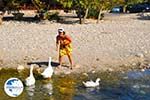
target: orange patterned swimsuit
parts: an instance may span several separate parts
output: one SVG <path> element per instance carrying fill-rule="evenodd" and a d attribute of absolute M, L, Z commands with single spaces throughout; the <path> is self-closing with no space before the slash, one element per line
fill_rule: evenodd
<path fill-rule="evenodd" d="M 69 55 L 72 53 L 72 46 L 71 41 L 72 43 L 70 36 L 69 38 L 66 34 L 65 37 L 63 37 L 57 36 L 57 44 L 59 40 L 60 41 L 60 45 L 59 54 L 60 56 Z"/>

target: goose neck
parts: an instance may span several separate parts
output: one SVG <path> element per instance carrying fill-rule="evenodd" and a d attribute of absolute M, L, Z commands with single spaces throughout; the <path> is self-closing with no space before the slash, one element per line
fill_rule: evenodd
<path fill-rule="evenodd" d="M 30 71 L 30 76 L 33 76 L 33 68 L 31 68 Z"/>

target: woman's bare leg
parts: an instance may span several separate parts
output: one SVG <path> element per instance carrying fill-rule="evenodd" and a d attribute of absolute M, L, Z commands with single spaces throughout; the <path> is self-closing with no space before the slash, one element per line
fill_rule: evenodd
<path fill-rule="evenodd" d="M 60 68 L 62 65 L 62 56 L 59 56 L 59 64 L 61 65 L 57 66 Z"/>
<path fill-rule="evenodd" d="M 67 55 L 70 63 L 70 68 L 72 69 L 73 64 L 72 60 L 72 56 L 73 55 L 69 54 Z"/>

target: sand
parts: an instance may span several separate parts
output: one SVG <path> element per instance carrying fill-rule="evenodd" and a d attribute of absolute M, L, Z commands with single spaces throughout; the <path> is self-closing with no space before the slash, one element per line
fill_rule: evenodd
<path fill-rule="evenodd" d="M 91 20 L 87 20 L 86 24 L 81 25 L 77 23 L 71 24 L 63 24 L 54 22 L 44 21 L 38 23 L 34 23 L 14 21 L 4 21 L 0 27 L 0 65 L 3 67 L 16 67 L 20 64 L 26 64 L 30 62 L 47 62 L 50 55 L 55 63 L 59 62 L 57 61 L 58 54 L 55 48 L 55 38 L 57 34 L 57 29 L 61 27 L 65 29 L 66 33 L 72 37 L 73 43 L 73 53 L 74 67 L 73 71 L 80 72 L 98 70 L 108 70 L 111 68 L 121 68 L 117 66 L 126 65 L 124 66 L 129 66 L 133 64 L 136 64 L 145 60 L 149 59 L 150 51 L 150 20 L 139 19 L 139 15 L 138 17 L 137 14 L 125 14 L 121 15 L 117 15 L 111 16 L 106 17 L 104 21 L 102 21 L 98 24 L 95 24 L 95 21 Z M 67 57 L 64 58 L 64 63 L 69 66 Z M 64 68 L 64 71 L 69 70 L 66 68 Z"/>

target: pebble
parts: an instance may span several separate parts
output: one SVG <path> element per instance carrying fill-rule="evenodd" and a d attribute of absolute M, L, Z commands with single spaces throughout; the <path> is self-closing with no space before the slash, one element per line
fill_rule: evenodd
<path fill-rule="evenodd" d="M 136 63 L 132 63 L 132 66 L 136 66 Z"/>
<path fill-rule="evenodd" d="M 71 73 L 71 71 L 66 71 L 65 74 L 67 75 Z"/>
<path fill-rule="evenodd" d="M 18 65 L 17 70 L 19 72 L 23 71 L 25 69 L 24 65 Z"/>
<path fill-rule="evenodd" d="M 40 68 L 39 65 L 35 64 L 32 64 L 36 70 L 37 69 Z"/>
<path fill-rule="evenodd" d="M 39 68 L 41 67 L 35 69 L 39 75 L 40 74 L 44 71 L 44 68 Z"/>
<path fill-rule="evenodd" d="M 111 68 L 108 68 L 107 70 L 108 72 L 112 72 L 115 71 Z"/>
<path fill-rule="evenodd" d="M 94 70 L 92 71 L 93 75 L 96 71 Z"/>
<path fill-rule="evenodd" d="M 83 75 L 88 77 L 88 74 L 87 73 L 83 73 Z"/>
<path fill-rule="evenodd" d="M 146 69 L 141 69 L 141 72 L 144 72 L 145 70 Z"/>
<path fill-rule="evenodd" d="M 75 68 L 80 68 L 80 66 L 81 65 L 77 64 L 76 63 Z"/>
<path fill-rule="evenodd" d="M 140 53 L 137 53 L 136 56 L 140 58 L 144 58 L 144 54 Z"/>

